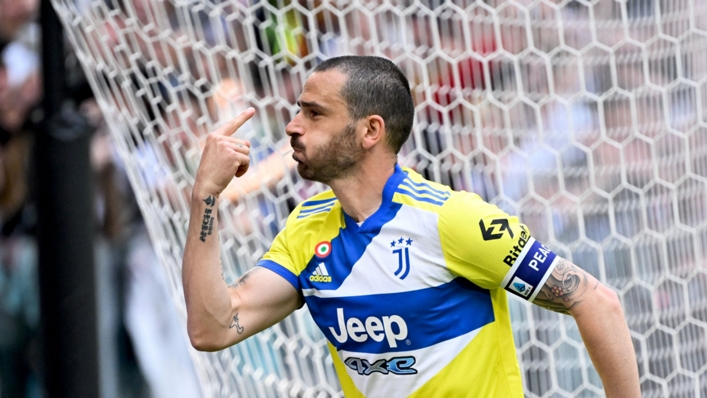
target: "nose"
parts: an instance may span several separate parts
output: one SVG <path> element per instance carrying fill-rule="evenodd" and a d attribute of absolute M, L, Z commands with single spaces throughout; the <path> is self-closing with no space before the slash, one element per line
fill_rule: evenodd
<path fill-rule="evenodd" d="M 301 126 L 300 120 L 301 116 L 301 112 L 298 112 L 292 120 L 287 124 L 286 129 L 286 134 L 289 136 L 297 135 L 301 135 L 303 134 L 303 130 Z"/>

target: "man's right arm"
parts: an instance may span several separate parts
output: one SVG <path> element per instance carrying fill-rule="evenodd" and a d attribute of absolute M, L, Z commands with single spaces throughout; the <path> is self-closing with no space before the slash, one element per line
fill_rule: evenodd
<path fill-rule="evenodd" d="M 558 257 L 557 263 L 538 294 L 533 303 L 549 310 L 573 316 L 576 322 L 583 341 L 591 359 L 602 381 L 607 397 L 641 397 L 638 367 L 630 332 L 617 294 L 588 273 L 570 262 Z"/>
<path fill-rule="evenodd" d="M 192 193 L 190 218 L 182 267 L 182 275 L 188 319 L 187 324 L 190 341 L 195 348 L 206 351 L 220 350 L 236 343 L 278 322 L 300 306 L 301 298 L 296 289 L 286 280 L 272 271 L 261 267 L 255 267 L 229 287 L 222 276 L 217 214 L 219 195 L 234 176 L 239 177 L 248 169 L 248 143 L 230 136 L 254 113 L 250 110 L 241 114 L 233 121 L 208 137 Z"/>

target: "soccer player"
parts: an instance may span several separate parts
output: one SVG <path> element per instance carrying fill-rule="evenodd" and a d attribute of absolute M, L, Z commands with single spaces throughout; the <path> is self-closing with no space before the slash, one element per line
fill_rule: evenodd
<path fill-rule="evenodd" d="M 208 137 L 192 193 L 191 216 L 183 262 L 183 279 L 191 343 L 199 350 L 214 351 L 228 347 L 272 325 L 306 303 L 318 327 L 326 337 L 345 396 L 413 397 L 523 397 L 522 385 L 511 328 L 506 294 L 512 294 L 548 309 L 573 316 L 608 397 L 640 397 L 637 365 L 630 336 L 617 295 L 596 279 L 534 239 L 526 226 L 473 193 L 454 191 L 397 165 L 397 154 L 412 129 L 414 107 L 407 79 L 393 63 L 382 58 L 348 56 L 324 60 L 307 80 L 298 101 L 300 111 L 287 126 L 300 176 L 327 184 L 332 188 L 298 205 L 258 265 L 229 287 L 222 278 L 216 212 L 219 195 L 234 177 L 241 177 L 249 167 L 249 143 L 231 136 L 255 111 L 250 108 Z"/>

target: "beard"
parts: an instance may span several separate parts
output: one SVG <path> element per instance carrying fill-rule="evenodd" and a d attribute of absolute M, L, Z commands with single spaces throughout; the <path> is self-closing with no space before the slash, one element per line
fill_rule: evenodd
<path fill-rule="evenodd" d="M 319 147 L 309 149 L 310 155 L 308 155 L 301 143 L 297 139 L 297 137 L 293 137 L 291 141 L 291 146 L 296 149 L 302 152 L 305 161 L 298 161 L 297 169 L 302 178 L 327 184 L 334 180 L 343 178 L 350 174 L 363 155 L 363 150 L 357 146 L 355 135 L 355 125 L 352 123 L 348 123 L 341 131 L 334 135 L 329 142 Z"/>

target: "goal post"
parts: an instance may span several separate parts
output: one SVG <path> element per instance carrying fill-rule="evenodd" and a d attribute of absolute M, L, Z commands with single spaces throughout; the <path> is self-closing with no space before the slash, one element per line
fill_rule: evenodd
<path fill-rule="evenodd" d="M 635 347 L 644 397 L 707 396 L 707 86 L 707 2 L 696 0 L 354 0 L 52 0 L 120 152 L 160 261 L 166 270 L 176 306 L 185 315 L 180 270 L 189 213 L 189 196 L 206 134 L 251 105 L 257 114 L 237 135 L 253 142 L 251 171 L 228 187 L 219 209 L 224 277 L 230 282 L 258 262 L 295 204 L 326 187 L 302 180 L 294 170 L 284 126 L 296 113 L 295 101 L 309 72 L 323 59 L 344 54 L 377 55 L 391 58 L 409 78 L 416 107 L 415 126 L 400 155 L 400 163 L 455 189 L 472 191 L 524 221 L 538 239 L 613 288 L 621 298 Z M 342 395 L 324 339 L 304 307 L 279 324 L 234 347 L 215 353 L 192 352 L 206 396 L 281 396 L 324 397 Z M 600 397 L 604 392 L 572 319 L 511 298 L 512 324 L 527 397 Z"/>

